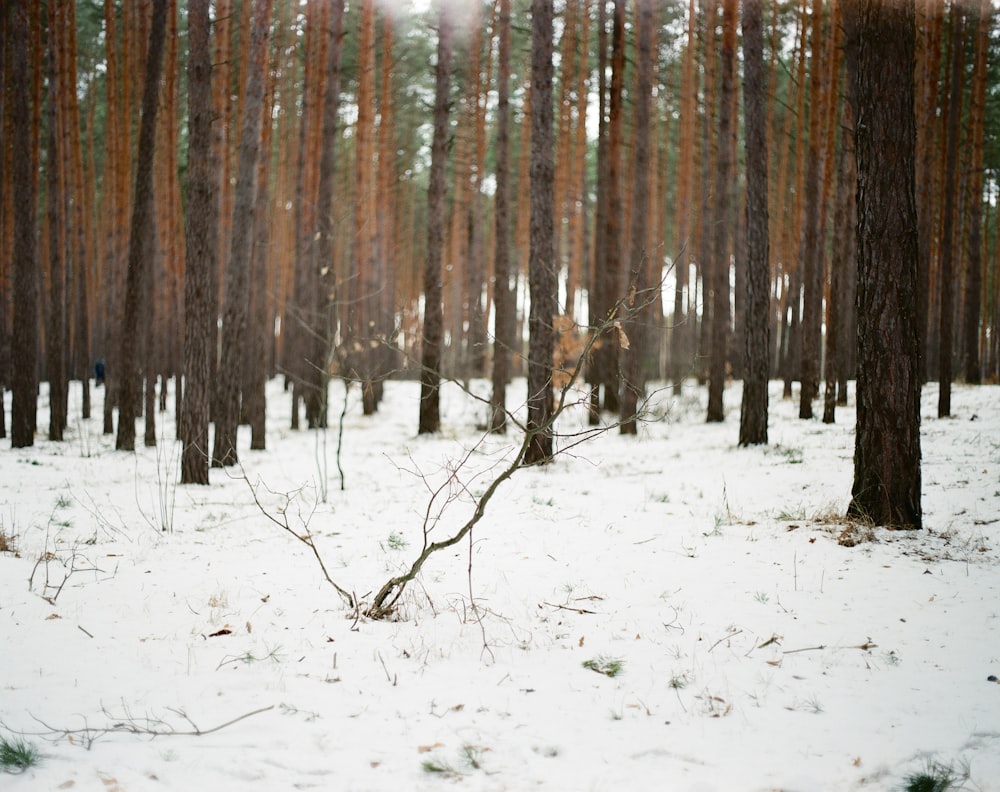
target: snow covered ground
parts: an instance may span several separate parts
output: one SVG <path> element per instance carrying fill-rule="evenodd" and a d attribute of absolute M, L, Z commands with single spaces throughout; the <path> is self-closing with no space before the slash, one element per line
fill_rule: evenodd
<path fill-rule="evenodd" d="M 67 442 L 0 451 L 0 528 L 17 552 L 0 552 L 0 738 L 26 737 L 41 759 L 21 775 L 0 774 L 3 791 L 282 790 L 892 790 L 934 762 L 969 774 L 964 789 L 1000 790 L 1000 685 L 987 679 L 1000 674 L 1000 387 L 955 387 L 953 419 L 937 420 L 935 385 L 923 393 L 924 532 L 874 531 L 873 541 L 841 545 L 852 478 L 854 408 L 838 408 L 836 425 L 802 420 L 773 384 L 769 447 L 738 449 L 739 384 L 726 391 L 727 422 L 705 425 L 703 390 L 660 391 L 637 440 L 609 432 L 560 455 L 554 465 L 520 471 L 502 486 L 472 538 L 434 556 L 402 597 L 397 621 L 360 618 L 325 580 L 310 550 L 260 512 L 247 483 L 257 484 L 262 507 L 297 533 L 311 532 L 332 579 L 364 602 L 419 554 L 430 494 L 456 469 L 461 484 L 433 517 L 432 542 L 461 524 L 519 437 L 482 438 L 485 409 L 453 385 L 444 386 L 442 435 L 416 437 L 418 384 L 390 381 L 379 417 L 363 418 L 354 388 L 344 426 L 341 491 L 336 459 L 339 386 L 334 385 L 331 427 L 326 433 L 288 431 L 289 397 L 271 382 L 268 451 L 243 453 L 246 478 L 213 469 L 211 487 L 178 487 L 173 420 L 160 415 L 160 446 L 119 454 L 100 432 L 100 390 L 89 424 L 72 417 Z M 582 409 L 573 408 L 559 420 L 562 434 L 584 427 Z M 512 384 L 508 403 L 523 399 L 524 382 Z"/>

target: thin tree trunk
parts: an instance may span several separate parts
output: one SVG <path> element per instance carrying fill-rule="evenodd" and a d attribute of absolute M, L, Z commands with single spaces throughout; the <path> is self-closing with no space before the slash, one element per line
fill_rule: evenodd
<path fill-rule="evenodd" d="M 747 194 L 746 201 L 747 253 L 746 308 L 745 316 L 743 388 L 739 440 L 741 446 L 767 443 L 769 361 L 770 357 L 769 292 L 769 235 L 767 117 L 766 104 L 768 92 L 763 57 L 763 30 L 761 0 L 744 0 L 742 22 L 744 65 L 744 99 Z"/>
<path fill-rule="evenodd" d="M 729 143 L 735 124 L 733 99 L 736 50 L 738 0 L 723 0 L 721 63 L 721 88 L 719 100 L 719 139 L 715 186 L 715 214 L 713 252 L 712 260 L 706 263 L 711 269 L 712 309 L 711 332 L 711 358 L 708 399 L 707 422 L 721 422 L 724 418 L 723 394 L 726 376 L 726 365 L 730 326 L 730 254 L 732 242 L 730 231 L 733 213 L 734 167 Z"/>
<path fill-rule="evenodd" d="M 31 158 L 28 154 L 33 148 L 33 138 L 38 132 L 32 121 L 30 94 L 31 81 L 30 56 L 31 50 L 30 0 L 15 0 L 9 19 L 11 59 L 10 81 L 11 143 L 17 155 L 13 157 L 12 182 L 18 200 L 14 202 L 13 332 L 11 360 L 12 377 L 11 448 L 20 448 L 33 446 L 37 405 L 38 319 L 37 267 L 38 261 L 35 215 L 35 185 Z"/>
<path fill-rule="evenodd" d="M 958 248 L 956 229 L 958 225 L 958 154 L 961 132 L 962 99 L 964 91 L 964 62 L 965 14 L 959 3 L 952 5 L 952 28 L 945 156 L 944 202 L 942 224 L 939 282 L 940 308 L 939 314 L 938 377 L 939 385 L 938 418 L 951 416 L 951 387 L 953 376 L 953 342 L 955 271 L 955 255 Z"/>
<path fill-rule="evenodd" d="M 226 292 L 222 331 L 222 350 L 219 371 L 219 413 L 216 417 L 212 466 L 231 466 L 238 462 L 237 444 L 242 356 L 240 352 L 245 341 L 249 297 L 254 219 L 257 196 L 257 165 L 260 148 L 263 103 L 265 86 L 265 68 L 273 0 L 254 0 L 250 44 L 245 50 L 249 58 L 238 158 L 230 253 L 226 269 Z"/>
<path fill-rule="evenodd" d="M 525 454 L 525 464 L 540 464 L 551 460 L 553 453 L 553 410 L 552 371 L 555 336 L 554 319 L 558 312 L 557 285 L 554 256 L 554 202 L 553 123 L 552 93 L 553 73 L 553 0 L 533 0 L 531 8 L 532 29 L 531 90 L 532 117 L 531 141 L 531 209 L 529 271 L 530 299 L 527 410 L 527 431 L 530 437 Z"/>
<path fill-rule="evenodd" d="M 628 294 L 623 321 L 629 343 L 621 347 L 622 370 L 621 434 L 637 435 L 639 405 L 644 393 L 644 384 L 641 372 L 641 358 L 647 354 L 650 334 L 647 327 L 654 302 L 651 297 L 647 274 L 647 226 L 649 202 L 650 116 L 655 38 L 653 0 L 637 0 L 638 43 L 633 156 L 635 169 L 633 182 Z"/>
<path fill-rule="evenodd" d="M 966 244 L 965 257 L 966 275 L 963 293 L 964 301 L 962 336 L 962 375 L 966 383 L 979 384 L 982 380 L 980 345 L 981 308 L 984 282 L 982 241 L 984 129 L 987 74 L 987 55 L 990 31 L 990 4 L 985 0 L 968 0 L 970 9 L 970 23 L 974 24 L 975 45 L 968 125 L 972 135 L 968 184 L 968 232 L 965 236 Z"/>
<path fill-rule="evenodd" d="M 446 190 L 445 182 L 447 161 L 450 77 L 453 31 L 449 10 L 442 8 L 439 18 L 437 61 L 435 69 L 435 98 L 433 120 L 434 124 L 428 192 L 427 225 L 427 246 L 424 273 L 424 316 L 422 340 L 421 393 L 419 411 L 418 434 L 434 433 L 440 430 L 440 382 L 441 348 L 443 339 L 442 272 L 442 258 L 444 247 L 444 221 Z"/>
<path fill-rule="evenodd" d="M 166 26 L 167 0 L 153 0 L 153 16 L 150 29 L 140 127 L 131 225 L 130 229 L 124 317 L 121 338 L 121 352 L 118 359 L 120 374 L 118 379 L 119 417 L 116 445 L 117 450 L 135 451 L 136 398 L 143 374 L 152 378 L 153 372 L 148 359 L 140 359 L 140 318 L 146 305 L 145 296 L 151 286 L 150 270 L 155 250 L 154 220 L 154 162 L 156 119 Z"/>
<path fill-rule="evenodd" d="M 510 161 L 509 129 L 510 123 L 509 95 L 510 83 L 510 0 L 499 0 L 498 35 L 498 63 L 496 125 L 496 154 L 494 220 L 494 334 L 490 431 L 501 433 L 506 432 L 506 385 L 509 380 L 514 308 L 514 295 L 510 287 L 510 218 L 509 205 L 510 183 L 509 177 Z"/>
<path fill-rule="evenodd" d="M 211 58 L 209 0 L 188 0 L 188 51 L 189 133 L 186 244 L 184 359 L 183 399 L 180 420 L 182 445 L 181 484 L 209 484 L 209 420 L 211 385 L 211 358 L 214 354 L 215 321 L 213 316 L 212 273 L 216 266 L 218 224 L 217 205 L 213 197 L 214 176 L 212 148 L 212 62 Z"/>

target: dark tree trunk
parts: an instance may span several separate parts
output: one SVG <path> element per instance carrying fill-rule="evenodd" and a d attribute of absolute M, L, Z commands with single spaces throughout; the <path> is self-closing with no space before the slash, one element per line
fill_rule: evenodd
<path fill-rule="evenodd" d="M 273 0 L 254 0 L 247 80 L 238 158 L 230 253 L 226 273 L 225 307 L 222 330 L 222 351 L 218 376 L 219 412 L 215 419 L 215 434 L 212 459 L 212 466 L 229 466 L 238 463 L 237 432 L 239 422 L 242 349 L 245 342 L 249 297 L 253 234 L 256 201 L 263 104 L 265 84 L 265 68 Z"/>
<path fill-rule="evenodd" d="M 58 94 L 61 87 L 57 72 L 56 53 L 57 42 L 50 41 L 47 55 L 49 86 L 47 112 L 46 210 L 49 235 L 49 296 L 45 336 L 47 377 L 49 386 L 49 419 L 48 440 L 62 442 L 65 423 L 66 397 L 66 302 L 65 215 L 60 206 L 65 185 L 65 174 L 61 173 L 62 161 L 58 151 L 57 108 L 60 98 Z M 54 38 L 58 22 L 55 5 L 50 5 L 49 35 Z"/>
<path fill-rule="evenodd" d="M 824 75 L 827 65 L 823 61 L 824 38 L 822 30 L 823 0 L 813 0 L 811 21 L 810 110 L 808 150 L 805 180 L 805 212 L 799 261 L 803 284 L 803 297 L 799 341 L 800 406 L 798 415 L 802 419 L 813 418 L 812 402 L 818 394 L 822 335 L 823 292 L 825 279 L 821 225 L 825 144 L 823 140 L 822 107 L 824 103 Z"/>
<path fill-rule="evenodd" d="M 834 261 L 843 263 L 839 286 L 841 293 L 840 301 L 843 308 L 839 325 L 840 340 L 837 358 L 837 405 L 846 406 L 848 399 L 848 380 L 856 378 L 857 336 L 857 313 L 855 309 L 858 277 L 857 256 L 857 174 L 855 148 L 854 100 L 851 94 L 855 87 L 852 79 L 847 79 L 845 87 L 847 94 L 842 104 L 841 148 L 837 170 L 838 186 L 837 205 L 835 213 Z M 920 298 L 920 278 L 918 265 L 918 306 Z M 923 381 L 923 367 L 921 366 L 921 381 Z M 924 347 L 921 339 L 920 348 Z"/>
<path fill-rule="evenodd" d="M 306 384 L 305 397 L 307 422 L 310 428 L 326 427 L 328 420 L 328 361 L 334 336 L 331 318 L 331 302 L 327 295 L 332 292 L 334 255 L 336 241 L 333 212 L 335 185 L 338 126 L 338 115 L 340 104 L 340 72 L 344 10 L 344 0 L 336 0 L 331 5 L 328 23 L 327 60 L 320 134 L 321 148 L 316 214 L 317 232 L 315 244 L 311 249 L 317 257 L 310 264 L 312 271 L 311 278 L 319 285 L 312 294 L 310 312 L 313 317 L 313 327 L 320 331 L 304 339 L 310 350 L 309 357 L 311 364 L 306 366 L 302 376 Z"/>
<path fill-rule="evenodd" d="M 724 418 L 723 396 L 726 377 L 726 365 L 730 326 L 730 261 L 732 240 L 731 233 L 733 213 L 734 167 L 729 144 L 736 120 L 734 116 L 735 64 L 737 41 L 736 33 L 738 6 L 738 0 L 723 0 L 721 61 L 721 87 L 719 99 L 719 126 L 715 189 L 715 225 L 711 232 L 714 236 L 712 259 L 705 264 L 710 268 L 712 316 L 707 422 L 721 422 Z"/>
<path fill-rule="evenodd" d="M 533 0 L 531 8 L 532 28 L 531 89 L 531 202 L 529 276 L 530 301 L 527 410 L 527 431 L 530 437 L 525 457 L 525 464 L 546 463 L 553 456 L 553 412 L 552 369 L 555 338 L 554 319 L 558 312 L 556 269 L 554 258 L 554 193 L 552 85 L 553 81 L 553 0 Z"/>
<path fill-rule="evenodd" d="M 854 86 L 856 128 L 855 139 L 858 173 L 858 403 L 853 488 L 848 514 L 881 525 L 908 528 L 921 528 L 920 416 L 919 403 L 920 390 L 917 303 L 917 219 L 915 201 L 914 32 L 914 0 L 886 3 L 879 0 L 849 0 L 844 7 L 847 57 Z"/>
<path fill-rule="evenodd" d="M 633 158 L 635 169 L 633 185 L 629 263 L 629 286 L 623 321 L 629 343 L 621 348 L 622 377 L 621 434 L 636 435 L 639 405 L 644 393 L 644 384 L 641 372 L 641 359 L 648 347 L 650 334 L 647 330 L 653 297 L 646 278 L 648 252 L 646 248 L 648 209 L 649 204 L 650 116 L 654 55 L 654 12 L 652 0 L 637 0 L 638 45 Z"/>
<path fill-rule="evenodd" d="M 622 297 L 623 243 L 624 204 L 623 200 L 622 157 L 624 116 L 623 107 L 623 93 L 625 62 L 625 0 L 615 0 L 612 24 L 611 61 L 611 78 L 608 102 L 608 122 L 606 153 L 606 162 L 598 165 L 606 181 L 606 206 L 604 210 L 604 227 L 595 261 L 595 287 L 599 296 L 599 313 L 591 318 L 591 324 L 605 325 L 605 338 L 600 341 L 593 354 L 596 381 L 604 390 L 603 406 L 606 411 L 615 413 L 619 412 L 619 387 L 618 350 L 620 345 L 616 330 L 609 327 L 617 311 L 616 305 Z"/>
<path fill-rule="evenodd" d="M 603 165 L 608 161 L 609 127 L 607 116 L 608 96 L 607 73 L 607 16 L 606 3 L 598 2 L 598 121 L 597 160 L 599 164 L 596 180 L 596 198 L 594 216 L 594 240 L 588 287 L 588 314 L 592 328 L 605 320 L 608 312 L 607 301 L 614 295 L 605 295 L 602 288 L 603 268 L 607 253 L 606 233 L 607 229 L 608 202 L 607 198 L 609 187 L 608 168 Z M 585 372 L 586 381 L 590 386 L 588 419 L 590 425 L 597 425 L 600 420 L 600 388 L 602 383 L 603 347 L 606 341 L 591 349 Z"/>
<path fill-rule="evenodd" d="M 952 32 L 950 62 L 949 97 L 947 110 L 944 197 L 941 238 L 941 258 L 939 268 L 939 286 L 940 310 L 939 317 L 938 377 L 939 385 L 938 418 L 951 416 L 951 386 L 953 378 L 953 338 L 955 275 L 955 254 L 959 247 L 958 236 L 955 232 L 958 225 L 958 153 L 961 131 L 962 98 L 964 91 L 965 14 L 959 2 L 952 5 Z"/>
<path fill-rule="evenodd" d="M 983 216 L 983 150 L 988 51 L 991 22 L 990 18 L 991 6 L 986 0 L 971 0 L 970 5 L 970 26 L 975 32 L 974 61 L 969 116 L 969 124 L 972 129 L 968 194 L 968 232 L 966 236 L 966 278 L 963 292 L 962 363 L 963 378 L 967 384 L 981 384 L 982 372 L 980 349 L 980 332 L 982 312 L 983 278 L 982 222 Z"/>
<path fill-rule="evenodd" d="M 510 362 L 514 313 L 514 295 L 510 288 L 510 248 L 509 179 L 510 157 L 509 133 L 510 33 L 510 0 L 500 0 L 498 19 L 498 61 L 496 127 L 496 153 L 494 223 L 494 345 L 490 431 L 501 433 L 506 431 L 506 387 L 510 377 Z"/>
<path fill-rule="evenodd" d="M 428 192 L 427 246 L 424 273 L 424 295 L 425 301 L 422 340 L 421 393 L 419 411 L 418 434 L 434 433 L 440 430 L 440 381 L 441 347 L 443 339 L 443 309 L 442 258 L 444 247 L 444 236 L 447 154 L 449 134 L 448 128 L 450 80 L 453 30 L 449 11 L 443 7 L 439 17 L 439 34 L 435 75 L 435 99 L 433 120 L 434 126 Z"/>
<path fill-rule="evenodd" d="M 769 292 L 769 234 L 766 71 L 764 67 L 761 0 L 744 0 L 742 22 L 744 62 L 744 104 L 747 194 L 746 199 L 747 259 L 744 366 L 739 441 L 741 446 L 767 443 L 769 359 L 770 355 Z"/>
<path fill-rule="evenodd" d="M 856 248 L 854 244 L 854 229 L 856 197 L 856 174 L 853 163 L 853 118 L 850 101 L 843 101 L 841 109 L 840 136 L 837 154 L 833 241 L 830 281 L 830 302 L 824 375 L 825 385 L 823 423 L 834 423 L 837 403 L 846 404 L 846 381 L 848 377 L 853 324 L 850 319 L 853 315 L 853 291 L 852 282 L 856 277 Z"/>
<path fill-rule="evenodd" d="M 212 271 L 217 266 L 218 228 L 217 204 L 213 197 L 215 178 L 212 162 L 212 66 L 210 36 L 209 0 L 190 0 L 188 8 L 188 39 L 189 133 L 186 244 L 184 364 L 183 398 L 180 421 L 182 443 L 181 484 L 209 484 L 209 420 L 211 385 L 210 357 L 214 355 L 215 322 L 213 314 Z"/>
<path fill-rule="evenodd" d="M 32 116 L 29 97 L 31 84 L 29 63 L 31 48 L 28 0 L 15 0 L 9 20 L 11 62 L 10 79 L 11 145 L 16 153 L 12 165 L 12 183 L 18 200 L 14 202 L 13 283 L 13 334 L 10 365 L 12 374 L 11 448 L 32 447 L 36 428 L 38 344 L 38 291 L 37 282 L 38 262 L 35 208 L 35 184 L 32 172 Z"/>
<path fill-rule="evenodd" d="M 155 249 L 154 173 L 155 132 L 166 25 L 167 0 L 154 0 L 144 84 L 128 256 L 124 317 L 122 328 L 117 383 L 119 417 L 116 445 L 117 450 L 134 451 L 138 398 L 143 373 L 152 378 L 153 372 L 148 360 L 142 360 L 140 321 L 147 303 L 145 293 L 151 286 L 150 270 Z"/>

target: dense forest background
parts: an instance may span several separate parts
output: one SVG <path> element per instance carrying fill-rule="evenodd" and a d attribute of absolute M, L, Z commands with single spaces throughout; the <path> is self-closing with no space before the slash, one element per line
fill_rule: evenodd
<path fill-rule="evenodd" d="M 507 379 L 528 373 L 529 242 L 541 203 L 532 198 L 532 21 L 525 0 L 467 0 L 431 7 L 367 0 L 215 0 L 17 0 L 0 12 L 0 395 L 22 376 L 50 382 L 53 439 L 66 427 L 66 383 L 81 379 L 87 413 L 95 361 L 106 364 L 105 431 L 113 432 L 116 406 L 124 418 L 146 412 L 146 443 L 155 443 L 155 411 L 166 408 L 166 380 L 183 374 L 196 305 L 208 338 L 208 395 L 218 440 L 220 415 L 252 425 L 254 447 L 263 447 L 263 382 L 280 373 L 296 392 L 291 424 L 325 425 L 329 377 L 362 383 L 366 413 L 377 412 L 381 383 L 389 376 L 419 377 L 426 362 L 428 272 L 440 265 L 438 368 L 444 377 Z M 615 343 L 595 344 L 586 370 L 597 408 L 613 410 L 647 379 L 711 379 L 715 361 L 727 377 L 742 377 L 747 289 L 747 182 L 741 37 L 735 2 L 560 0 L 552 29 L 552 253 L 556 278 L 556 369 L 573 367 L 592 329 L 642 296 Z M 853 124 L 839 2 L 775 2 L 762 5 L 769 260 L 768 358 L 771 375 L 802 384 L 803 418 L 821 396 L 828 421 L 854 375 L 856 259 Z M 975 382 L 999 378 L 1000 43 L 990 0 L 918 0 L 915 73 L 919 239 L 918 299 L 923 378 Z M 628 349 L 641 373 L 630 373 L 612 353 Z"/>

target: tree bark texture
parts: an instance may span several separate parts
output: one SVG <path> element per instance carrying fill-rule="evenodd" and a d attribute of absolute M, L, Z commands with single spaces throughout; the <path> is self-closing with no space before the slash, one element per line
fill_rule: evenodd
<path fill-rule="evenodd" d="M 531 100 L 532 105 L 531 132 L 531 202 L 529 276 L 530 295 L 527 417 L 527 428 L 530 438 L 525 457 L 526 465 L 548 462 L 553 454 L 553 410 L 552 371 L 555 336 L 554 319 L 558 312 L 556 269 L 554 258 L 554 191 L 552 86 L 553 82 L 553 0 L 533 0 L 531 8 L 532 27 Z"/>
<path fill-rule="evenodd" d="M 858 394 L 854 476 L 849 514 L 882 525 L 906 528 L 921 528 L 920 415 L 919 343 L 917 336 L 917 220 L 915 200 L 914 1 L 849 0 L 845 5 L 846 50 L 855 86 L 856 151 L 858 172 Z"/>
<path fill-rule="evenodd" d="M 214 173 L 212 165 L 212 62 L 211 58 L 209 0 L 188 0 L 188 39 L 189 135 L 186 239 L 184 358 L 183 398 L 180 419 L 182 447 L 181 483 L 207 485 L 209 481 L 209 419 L 211 384 L 211 358 L 214 354 L 215 320 L 213 313 L 212 272 L 216 266 L 218 224 L 217 205 L 213 197 Z"/>

